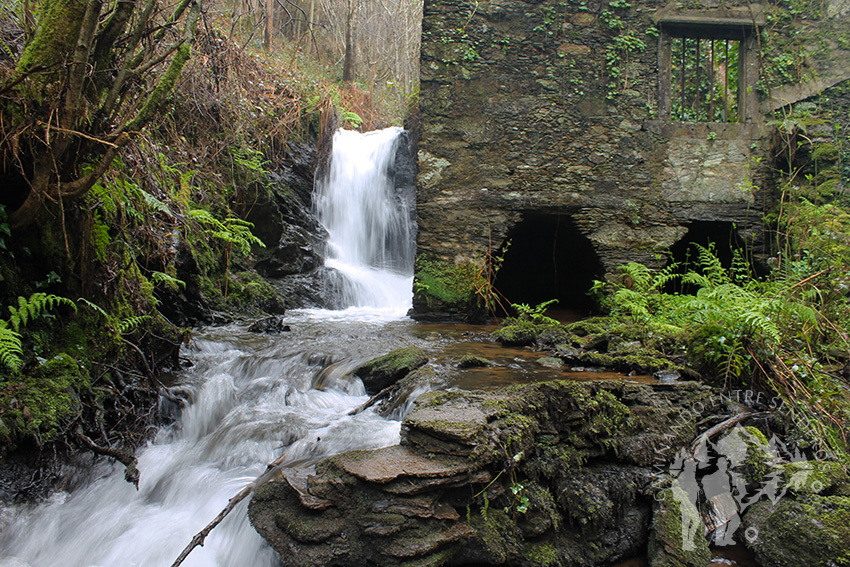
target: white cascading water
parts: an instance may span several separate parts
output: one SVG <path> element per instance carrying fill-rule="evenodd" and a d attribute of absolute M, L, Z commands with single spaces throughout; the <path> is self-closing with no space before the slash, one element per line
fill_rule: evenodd
<path fill-rule="evenodd" d="M 410 309 L 413 272 L 414 232 L 408 205 L 394 193 L 393 181 L 390 176 L 401 128 L 389 128 L 364 134 L 340 129 L 335 134 L 327 178 L 317 181 L 315 204 L 319 220 L 329 233 L 327 266 L 336 270 L 342 275 L 340 294 L 342 304 L 356 308 L 380 309 L 395 315 L 404 315 Z"/>
<path fill-rule="evenodd" d="M 86 473 L 88 479 L 81 488 L 57 494 L 39 506 L 0 508 L 0 567 L 168 567 L 194 536 L 224 508 L 228 500 L 265 470 L 266 464 L 285 454 L 284 466 L 305 466 L 342 451 L 392 445 L 399 441 L 400 422 L 378 417 L 369 410 L 350 417 L 346 412 L 368 400 L 361 382 L 349 374 L 357 362 L 412 343 L 409 320 L 401 318 L 411 301 L 412 248 L 400 259 L 379 250 L 381 241 L 395 247 L 397 239 L 412 241 L 398 214 L 387 211 L 383 198 L 392 193 L 385 177 L 398 129 L 372 134 L 339 133 L 336 139 L 346 150 L 335 147 L 331 178 L 322 186 L 319 209 L 331 234 L 332 264 L 351 279 L 350 299 L 361 311 L 300 311 L 286 314 L 293 332 L 263 337 L 246 332 L 240 325 L 199 330 L 189 354 L 195 365 L 179 378 L 180 389 L 190 392 L 191 404 L 184 410 L 179 425 L 162 428 L 148 445 L 137 452 L 141 477 L 138 491 L 123 479 L 123 467 L 102 460 Z M 272 567 L 279 564 L 277 555 L 248 524 L 246 499 L 184 561 L 184 567 Z M 331 194 L 340 192 L 335 186 L 352 188 L 350 192 L 342 191 L 341 204 L 330 204 Z M 353 214 L 369 215 L 359 236 Z M 366 188 L 373 179 L 381 188 Z"/>

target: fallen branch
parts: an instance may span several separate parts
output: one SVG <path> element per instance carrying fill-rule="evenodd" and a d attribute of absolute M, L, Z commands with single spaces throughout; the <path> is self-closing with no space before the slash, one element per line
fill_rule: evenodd
<path fill-rule="evenodd" d="M 201 531 L 197 533 L 172 564 L 171 567 L 178 567 L 188 556 L 194 548 L 199 546 L 203 547 L 206 538 L 209 534 L 237 505 L 254 491 L 276 475 L 275 469 L 285 460 L 286 453 L 274 461 L 268 464 L 264 473 L 259 476 L 230 499 L 224 509 L 205 527 Z"/>
<path fill-rule="evenodd" d="M 76 432 L 78 438 L 93 452 L 97 454 L 107 456 L 113 458 L 122 463 L 125 467 L 125 480 L 133 484 L 138 491 L 139 478 L 140 474 L 137 465 L 137 460 L 135 456 L 128 451 L 109 447 L 103 447 L 97 444 L 79 429 Z"/>
<path fill-rule="evenodd" d="M 389 397 L 391 391 L 398 385 L 395 383 L 383 389 L 373 396 L 366 402 L 348 412 L 347 415 L 350 416 L 356 415 L 364 411 L 379 402 Z"/>
<path fill-rule="evenodd" d="M 690 449 L 693 454 L 703 442 L 704 443 L 721 432 L 731 428 L 749 418 L 757 418 L 769 415 L 764 412 L 760 413 L 754 412 L 746 412 L 735 415 L 712 427 L 697 437 L 692 444 Z"/>

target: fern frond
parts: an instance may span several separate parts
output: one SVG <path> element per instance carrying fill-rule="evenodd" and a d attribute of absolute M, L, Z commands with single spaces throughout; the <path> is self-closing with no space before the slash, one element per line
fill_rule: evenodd
<path fill-rule="evenodd" d="M 153 271 L 151 274 L 151 279 L 155 285 L 163 284 L 174 289 L 183 288 L 185 289 L 186 285 L 185 281 L 179 279 L 168 274 L 158 271 Z"/>
<path fill-rule="evenodd" d="M 170 217 L 174 217 L 174 214 L 169 206 L 165 203 L 143 189 L 139 188 L 138 191 L 147 206 L 152 210 L 156 212 L 160 212 Z"/>
<path fill-rule="evenodd" d="M 22 360 L 23 350 L 22 346 L 21 335 L 6 326 L 5 321 L 0 321 L 0 363 L 14 371 L 19 370 L 22 364 Z"/>
<path fill-rule="evenodd" d="M 92 309 L 96 312 L 109 319 L 109 314 L 102 308 L 98 305 L 84 298 L 80 297 L 77 301 L 83 304 Z"/>
<path fill-rule="evenodd" d="M 145 321 L 151 318 L 149 315 L 143 315 L 141 316 L 134 316 L 128 317 L 119 321 L 117 325 L 117 329 L 120 334 L 125 334 L 133 330 L 139 326 Z"/>
<path fill-rule="evenodd" d="M 21 296 L 18 297 L 18 307 L 8 306 L 11 313 L 9 323 L 13 328 L 17 332 L 31 320 L 39 316 L 49 309 L 52 309 L 59 305 L 64 305 L 69 307 L 75 311 L 77 310 L 76 304 L 71 300 L 67 298 L 41 292 L 38 292 L 31 295 L 28 299 Z"/>
<path fill-rule="evenodd" d="M 698 261 L 700 269 L 712 284 L 718 285 L 729 282 L 730 278 L 728 273 L 715 253 L 713 243 L 706 247 L 693 243 L 698 252 Z"/>
<path fill-rule="evenodd" d="M 210 227 L 214 231 L 227 231 L 227 227 L 218 219 L 213 216 L 209 211 L 202 209 L 190 209 L 188 212 L 189 216 L 201 224 Z"/>
<path fill-rule="evenodd" d="M 649 318 L 650 314 L 647 305 L 647 299 L 646 294 L 633 290 L 623 288 L 614 293 L 613 299 L 614 311 L 625 313 L 632 317 L 635 321 L 643 321 Z"/>

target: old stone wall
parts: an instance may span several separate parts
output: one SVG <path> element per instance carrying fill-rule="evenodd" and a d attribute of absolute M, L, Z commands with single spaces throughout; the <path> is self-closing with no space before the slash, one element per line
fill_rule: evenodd
<path fill-rule="evenodd" d="M 504 255 L 500 251 L 522 223 L 555 222 L 576 231 L 573 240 L 557 241 L 561 249 L 590 245 L 599 260 L 592 269 L 586 259 L 574 266 L 563 255 L 555 269 L 564 274 L 593 270 L 592 277 L 601 277 L 626 260 L 663 266 L 673 245 L 694 235 L 693 227 L 729 227 L 727 238 L 760 249 L 762 214 L 770 199 L 769 139 L 771 128 L 763 113 L 770 109 L 770 94 L 782 91 L 782 82 L 827 75 L 823 70 L 847 68 L 849 46 L 822 39 L 810 51 L 832 55 L 794 59 L 796 77 L 762 53 L 769 36 L 778 50 L 789 46 L 775 39 L 778 30 L 795 27 L 816 38 L 817 30 L 847 27 L 841 6 L 833 2 L 803 23 L 782 6 L 716 6 L 692 2 L 685 6 L 652 1 L 600 0 L 496 0 L 469 2 L 462 0 L 425 0 L 420 93 L 421 129 L 417 207 L 419 226 L 415 311 L 421 315 L 446 309 L 455 297 L 432 293 L 435 274 L 457 279 L 462 271 L 473 288 L 487 290 Z M 748 55 L 743 56 L 741 121 L 737 123 L 674 122 L 669 119 L 669 106 L 660 95 L 665 88 L 663 50 L 666 21 L 686 26 L 700 21 L 747 27 Z M 812 85 L 794 97 L 812 96 Z M 463 310 L 459 303 L 447 312 Z"/>

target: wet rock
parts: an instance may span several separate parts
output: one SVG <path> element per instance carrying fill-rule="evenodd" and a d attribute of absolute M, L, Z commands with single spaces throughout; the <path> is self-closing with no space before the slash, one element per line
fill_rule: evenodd
<path fill-rule="evenodd" d="M 374 394 L 393 384 L 411 372 L 427 363 L 428 359 L 424 351 L 417 347 L 407 347 L 398 349 L 378 358 L 369 361 L 355 369 L 354 374 L 362 380 L 368 393 Z"/>
<path fill-rule="evenodd" d="M 456 366 L 461 369 L 474 368 L 493 366 L 493 362 L 487 358 L 475 355 L 464 355 Z"/>
<path fill-rule="evenodd" d="M 653 512 L 652 531 L 649 541 L 648 554 L 651 567 L 704 567 L 711 563 L 711 555 L 704 535 L 706 531 L 699 512 L 685 490 L 677 485 L 660 491 L 655 499 L 655 507 Z"/>
<path fill-rule="evenodd" d="M 548 368 L 557 369 L 562 369 L 564 366 L 564 362 L 560 358 L 554 357 L 543 357 L 537 360 L 538 364 Z"/>
<path fill-rule="evenodd" d="M 799 497 L 798 499 L 784 498 L 774 504 L 769 501 L 762 501 L 752 506 L 744 516 L 743 526 L 748 548 L 753 552 L 760 564 L 781 567 L 804 565 L 812 567 L 829 567 L 850 561 L 850 498 L 843 496 L 822 496 L 813 494 Z"/>
<path fill-rule="evenodd" d="M 444 379 L 438 376 L 430 366 L 423 366 L 412 372 L 394 384 L 382 390 L 365 403 L 351 412 L 352 416 L 374 406 L 374 410 L 378 415 L 394 419 L 403 419 L 412 407 L 413 402 L 422 394 L 444 383 Z"/>
<path fill-rule="evenodd" d="M 400 477 L 421 478 L 439 478 L 452 477 L 470 472 L 474 465 L 467 460 L 448 456 L 428 456 L 405 446 L 398 445 L 387 448 L 378 452 L 372 451 L 356 451 L 344 453 L 333 458 L 334 463 L 347 473 L 369 483 L 384 484 Z"/>
<path fill-rule="evenodd" d="M 279 278 L 290 275 L 310 272 L 322 265 L 323 261 L 321 253 L 321 241 L 315 236 L 309 234 L 302 228 L 286 224 L 279 242 L 268 257 L 258 262 L 255 266 L 256 271 L 267 278 Z"/>
<path fill-rule="evenodd" d="M 248 332 L 267 334 L 278 334 L 282 332 L 287 332 L 291 330 L 289 326 L 284 324 L 282 317 L 276 316 L 271 316 L 256 321 L 248 327 Z"/>
<path fill-rule="evenodd" d="M 422 395 L 402 424 L 402 445 L 375 450 L 343 453 L 319 463 L 314 470 L 286 476 L 261 488 L 248 509 L 252 523 L 280 554 L 283 566 L 386 566 L 463 564 L 556 565 L 600 565 L 634 555 L 647 546 L 652 500 L 652 463 L 667 458 L 694 438 L 697 429 L 682 426 L 684 412 L 705 403 L 710 389 L 687 382 L 665 385 L 663 391 L 648 385 L 607 381 L 588 383 L 554 381 L 487 391 L 428 392 Z"/>
<path fill-rule="evenodd" d="M 681 373 L 676 370 L 661 370 L 652 374 L 653 378 L 658 380 L 663 381 L 669 382 L 681 379 Z"/>

